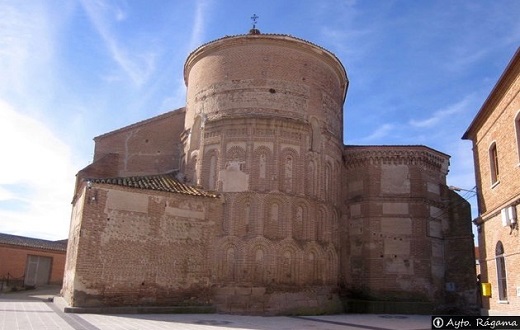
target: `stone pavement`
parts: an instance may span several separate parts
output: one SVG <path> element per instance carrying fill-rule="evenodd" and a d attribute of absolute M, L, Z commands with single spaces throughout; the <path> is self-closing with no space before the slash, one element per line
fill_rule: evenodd
<path fill-rule="evenodd" d="M 279 330 L 299 330 L 303 329 L 324 330 L 424 330 L 431 329 L 430 321 L 431 317 L 426 315 L 402 315 L 348 314 L 293 317 L 280 316 L 272 317 L 231 315 L 223 314 L 123 314 L 119 315 L 77 314 L 64 313 L 52 300 L 59 290 L 56 286 L 18 293 L 6 293 L 0 294 L 0 330 L 29 329 L 79 329 L 83 330 L 114 329 L 153 329 L 222 330 L 226 329 Z"/>

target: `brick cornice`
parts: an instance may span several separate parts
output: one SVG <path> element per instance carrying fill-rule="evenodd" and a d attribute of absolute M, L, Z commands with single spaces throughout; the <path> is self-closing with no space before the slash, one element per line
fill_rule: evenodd
<path fill-rule="evenodd" d="M 440 171 L 445 174 L 448 172 L 449 156 L 423 146 L 376 146 L 372 147 L 346 147 L 344 151 L 345 164 L 346 168 L 350 168 L 361 167 L 369 165 L 381 165 L 385 164 L 392 165 L 406 165 L 419 166 Z"/>

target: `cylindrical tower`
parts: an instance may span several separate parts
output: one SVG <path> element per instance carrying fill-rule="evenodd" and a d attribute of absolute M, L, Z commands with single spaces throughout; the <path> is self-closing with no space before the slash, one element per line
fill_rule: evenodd
<path fill-rule="evenodd" d="M 293 293 L 310 285 L 330 290 L 338 284 L 339 252 L 338 222 L 341 217 L 340 206 L 340 170 L 342 162 L 342 109 L 346 94 L 348 81 L 344 67 L 333 54 L 322 48 L 306 41 L 286 35 L 250 34 L 223 38 L 203 45 L 190 54 L 185 64 L 184 75 L 187 88 L 185 131 L 185 173 L 188 179 L 204 188 L 222 193 L 225 199 L 222 231 L 214 253 L 215 267 L 214 283 L 223 287 L 246 285 L 269 289 L 265 292 L 277 292 L 289 286 Z M 232 307 L 220 306 L 224 312 Z"/>
<path fill-rule="evenodd" d="M 184 76 L 187 87 L 187 108 L 185 124 L 186 131 L 190 133 L 185 142 L 186 173 L 196 182 L 208 189 L 222 190 L 217 188 L 218 174 L 204 178 L 204 168 L 208 168 L 210 164 L 203 165 L 202 159 L 199 154 L 203 145 L 214 144 L 215 137 L 223 136 L 207 126 L 221 127 L 236 136 L 242 127 L 247 135 L 259 134 L 264 141 L 271 131 L 253 130 L 251 119 L 255 119 L 270 127 L 276 122 L 284 124 L 289 127 L 296 125 L 301 129 L 302 136 L 292 135 L 293 139 L 300 139 L 299 145 L 306 147 L 306 151 L 322 153 L 325 149 L 334 160 L 340 159 L 342 151 L 342 109 L 348 83 L 345 70 L 341 63 L 333 54 L 307 41 L 284 35 L 251 34 L 223 38 L 203 45 L 190 54 L 185 64 Z M 239 119 L 241 123 L 235 122 L 232 131 L 228 129 L 231 119 Z M 200 167 L 195 171 L 194 157 L 198 159 Z M 247 189 L 256 190 L 254 184 Z M 242 169 L 251 165 L 241 164 Z"/>

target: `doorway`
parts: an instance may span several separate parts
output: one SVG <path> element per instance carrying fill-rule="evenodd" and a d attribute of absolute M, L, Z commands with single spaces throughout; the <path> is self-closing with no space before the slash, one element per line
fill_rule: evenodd
<path fill-rule="evenodd" d="M 49 283 L 51 267 L 52 263 L 52 257 L 38 256 L 32 255 L 28 255 L 26 267 L 24 284 L 27 286 L 35 286 L 44 285 Z"/>

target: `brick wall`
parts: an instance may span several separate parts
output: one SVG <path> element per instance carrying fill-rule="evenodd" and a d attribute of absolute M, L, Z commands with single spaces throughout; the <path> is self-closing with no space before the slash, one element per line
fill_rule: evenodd
<path fill-rule="evenodd" d="M 342 119 L 342 108 L 348 82 L 344 68 L 335 56 L 322 48 L 302 40 L 290 37 L 275 35 L 248 35 L 221 39 L 202 46 L 193 52 L 186 61 L 184 74 L 187 87 L 187 102 L 186 129 L 191 129 L 196 115 L 202 112 L 206 113 L 209 119 L 214 116 L 249 114 L 277 116 L 295 119 L 310 119 L 305 116 L 315 116 L 324 121 L 326 116 L 332 116 L 336 119 Z M 331 121 L 329 117 L 327 123 L 329 131 L 341 129 L 342 120 Z"/>
<path fill-rule="evenodd" d="M 205 156 L 213 148 L 218 151 L 214 179 L 218 180 L 219 171 L 227 168 L 230 156 L 237 157 L 245 166 L 245 173 L 250 175 L 256 163 L 254 157 L 260 157 L 263 151 L 267 167 L 272 169 L 270 179 L 278 180 L 275 185 L 282 185 L 283 176 L 278 173 L 289 155 L 284 155 L 284 149 L 293 149 L 294 169 L 301 168 L 293 177 L 299 178 L 307 164 L 307 157 L 319 157 L 323 161 L 327 152 L 338 165 L 341 159 L 342 133 L 342 107 L 348 82 L 344 68 L 333 55 L 318 47 L 302 40 L 270 35 L 252 35 L 218 40 L 200 47 L 188 57 L 185 66 L 185 78 L 187 86 L 187 99 L 185 129 L 191 133 L 185 145 L 187 175 L 193 182 L 213 189 L 214 183 L 204 184 L 203 171 L 210 169 L 211 159 Z M 233 155 L 227 154 L 234 144 L 237 148 Z M 296 181 L 294 189 L 303 189 Z M 269 190 L 277 187 L 263 187 Z M 318 173 L 324 173 L 317 168 Z"/>
<path fill-rule="evenodd" d="M 470 303 L 475 305 L 475 274 L 470 274 L 474 267 L 471 230 L 471 219 L 467 202 L 459 199 L 456 206 L 447 202 L 445 178 L 447 172 L 448 156 L 425 147 L 417 146 L 375 146 L 371 147 L 345 147 L 346 174 L 343 186 L 346 206 L 345 217 L 348 224 L 342 246 L 342 263 L 341 268 L 348 297 L 361 299 L 434 302 L 437 308 L 445 308 L 447 304 L 453 303 L 457 309 Z M 450 281 L 457 284 L 450 302 L 446 300 L 445 284 Z M 461 300 L 454 302 L 456 296 Z M 456 277 L 462 273 L 467 275 Z M 452 260 L 458 260 L 458 265 Z"/>
<path fill-rule="evenodd" d="M 520 183 L 518 179 L 520 174 L 519 116 L 520 110 L 520 53 L 517 51 L 465 134 L 463 138 L 472 140 L 474 157 L 479 206 L 479 216 L 475 221 L 479 229 L 480 267 L 483 282 L 490 283 L 492 288 L 492 297 L 482 297 L 483 310 L 485 314 L 516 315 L 520 306 L 520 260 L 519 255 L 520 249 L 518 221 L 511 226 L 502 224 L 501 211 L 507 207 L 513 207 L 518 213 L 520 201 Z M 499 298 L 499 283 L 497 265 L 499 259 L 503 259 L 505 266 L 505 286 L 507 297 Z M 498 174 L 496 182 L 492 181 L 492 158 L 490 154 L 491 145 L 496 145 Z"/>
<path fill-rule="evenodd" d="M 151 194 L 149 190 L 129 189 L 106 185 L 95 185 L 91 189 L 82 190 L 86 198 L 78 198 L 77 203 L 85 203 L 84 208 L 77 204 L 78 211 L 74 216 L 81 219 L 74 219 L 70 240 L 76 244 L 76 248 L 70 251 L 64 287 L 64 297 L 71 306 L 87 307 L 92 306 L 116 306 L 206 304 L 211 298 L 209 293 L 211 276 L 209 255 L 215 229 L 219 224 L 221 212 L 219 199 L 187 196 L 157 192 Z"/>
<path fill-rule="evenodd" d="M 520 308 L 520 299 L 518 291 L 520 287 L 520 251 L 518 237 L 518 230 L 502 226 L 500 213 L 491 218 L 481 225 L 479 239 L 479 243 L 481 255 L 480 259 L 481 265 L 482 282 L 486 282 L 491 284 L 491 297 L 482 297 L 484 313 L 491 315 L 517 315 Z M 503 256 L 506 267 L 506 276 L 507 282 L 506 286 L 507 294 L 507 299 L 500 299 L 497 275 L 496 248 L 499 241 L 501 242 L 504 248 L 504 252 Z"/>
<path fill-rule="evenodd" d="M 187 178 L 206 189 L 218 191 L 225 197 L 223 224 L 214 252 L 215 286 L 219 287 L 216 297 L 219 310 L 228 312 L 240 307 L 244 313 L 273 313 L 292 308 L 316 309 L 317 300 L 302 293 L 289 307 L 277 302 L 288 298 L 289 293 L 294 295 L 305 287 L 328 293 L 326 297 L 336 297 L 335 303 L 325 309 L 337 309 L 337 294 L 332 294 L 338 285 L 339 245 L 338 231 L 341 205 L 339 176 L 342 168 L 342 109 L 347 83 L 346 74 L 340 62 L 331 54 L 316 46 L 300 40 L 278 36 L 262 35 L 223 39 L 203 46 L 190 55 L 186 61 L 185 76 L 188 89 L 185 128 L 191 134 L 185 145 Z M 236 287 L 255 287 L 246 294 Z"/>
<path fill-rule="evenodd" d="M 110 158 L 116 162 L 115 166 L 100 165 L 95 168 L 109 169 L 116 172 L 114 176 L 130 176 L 148 174 L 158 174 L 165 173 L 180 169 L 182 150 L 180 139 L 184 124 L 184 109 L 179 109 L 102 135 L 95 138 L 95 150 L 93 168 L 98 161 L 102 161 L 110 154 L 118 156 Z"/>
<path fill-rule="evenodd" d="M 502 206 L 515 196 L 517 196 L 520 189 L 520 181 L 517 179 L 520 172 L 518 165 L 520 162 L 520 157 L 516 134 L 515 120 L 520 110 L 520 98 L 518 94 L 520 90 L 520 74 L 511 83 L 504 92 L 504 94 L 496 104 L 494 109 L 478 129 L 474 138 L 474 154 L 476 162 L 475 169 L 477 173 L 477 183 L 480 188 L 479 208 L 481 213 L 484 217 Z M 491 170 L 489 152 L 490 147 L 492 143 L 496 144 L 498 159 L 499 174 L 498 183 L 493 184 L 491 180 Z"/>
<path fill-rule="evenodd" d="M 23 247 L 8 245 L 0 245 L 0 260 L 3 260 L 0 264 L 0 277 L 7 277 L 9 272 L 11 278 L 14 277 L 19 279 L 23 278 L 26 270 L 27 258 L 30 255 L 48 257 L 52 258 L 51 271 L 49 279 L 49 284 L 57 285 L 62 283 L 63 279 L 65 260 L 65 251 L 61 252 Z"/>

